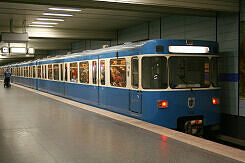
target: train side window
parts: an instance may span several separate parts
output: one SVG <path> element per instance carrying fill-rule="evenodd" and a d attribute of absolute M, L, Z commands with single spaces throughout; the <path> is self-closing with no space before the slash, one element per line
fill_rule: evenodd
<path fill-rule="evenodd" d="M 45 65 L 42 65 L 42 78 L 45 79 L 46 78 L 45 73 L 46 75 L 45 70 Z"/>
<path fill-rule="evenodd" d="M 29 77 L 32 78 L 32 66 L 30 66 L 29 69 L 30 70 L 29 73 Z"/>
<path fill-rule="evenodd" d="M 131 75 L 132 82 L 131 80 L 132 84 L 131 82 L 133 88 L 138 88 L 139 84 L 139 72 L 138 65 L 139 67 L 138 58 L 137 57 L 133 57 L 131 62 L 132 66 L 132 77 Z"/>
<path fill-rule="evenodd" d="M 101 60 L 100 63 L 100 77 L 101 85 L 105 85 L 105 60 Z"/>
<path fill-rule="evenodd" d="M 97 84 L 97 61 L 93 61 L 92 64 L 92 74 L 93 84 Z"/>
<path fill-rule="evenodd" d="M 28 77 L 28 67 L 25 67 L 25 77 Z"/>
<path fill-rule="evenodd" d="M 25 67 L 22 67 L 22 76 L 25 77 Z"/>
<path fill-rule="evenodd" d="M 53 80 L 52 67 L 51 63 L 49 66 L 48 64 L 48 79 Z"/>
<path fill-rule="evenodd" d="M 59 65 L 58 64 L 54 64 L 53 66 L 54 74 L 54 80 L 59 80 Z"/>
<path fill-rule="evenodd" d="M 25 77 L 25 69 L 27 68 L 23 67 L 23 77 Z"/>
<path fill-rule="evenodd" d="M 80 66 L 79 64 L 80 70 L 80 83 L 89 83 L 89 62 L 87 61 L 85 62 L 80 62 Z"/>
<path fill-rule="evenodd" d="M 28 77 L 31 77 L 31 66 L 28 66 Z"/>
<path fill-rule="evenodd" d="M 65 63 L 65 70 L 64 74 L 65 78 L 65 81 L 67 81 L 67 75 L 68 71 L 67 73 L 68 66 L 67 68 L 67 63 Z"/>
<path fill-rule="evenodd" d="M 23 78 L 24 74 L 24 67 L 21 67 L 21 75 Z"/>
<path fill-rule="evenodd" d="M 36 68 L 37 67 L 33 66 L 33 78 L 36 78 Z"/>
<path fill-rule="evenodd" d="M 145 89 L 165 89 L 168 87 L 167 72 L 167 59 L 164 57 L 157 56 L 155 57 L 143 57 L 142 60 L 142 87 Z"/>
<path fill-rule="evenodd" d="M 73 82 L 78 82 L 77 78 L 78 80 L 78 66 L 76 62 L 72 63 L 70 63 L 70 81 Z"/>
<path fill-rule="evenodd" d="M 24 77 L 29 77 L 29 67 L 27 66 L 28 67 L 24 67 Z"/>
<path fill-rule="evenodd" d="M 38 68 L 38 78 L 41 78 L 41 65 L 39 65 Z"/>
<path fill-rule="evenodd" d="M 48 79 L 48 65 L 45 65 L 45 79 Z"/>
<path fill-rule="evenodd" d="M 112 86 L 119 87 L 126 87 L 126 60 L 124 59 L 111 59 L 110 62 L 110 82 Z"/>
<path fill-rule="evenodd" d="M 61 75 L 60 80 L 63 81 L 63 63 L 61 63 L 60 66 L 61 71 Z"/>

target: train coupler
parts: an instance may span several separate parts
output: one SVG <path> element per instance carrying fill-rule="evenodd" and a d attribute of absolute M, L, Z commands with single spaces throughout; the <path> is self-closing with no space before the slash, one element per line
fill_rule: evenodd
<path fill-rule="evenodd" d="M 185 133 L 197 136 L 202 136 L 203 134 L 203 120 L 188 120 L 190 121 L 186 121 L 184 125 L 184 131 Z"/>

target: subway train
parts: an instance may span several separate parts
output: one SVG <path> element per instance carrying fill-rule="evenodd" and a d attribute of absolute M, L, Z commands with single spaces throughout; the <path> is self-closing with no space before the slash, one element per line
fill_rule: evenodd
<path fill-rule="evenodd" d="M 172 40 L 160 39 L 131 43 L 126 43 L 121 45 L 93 50 L 87 50 L 82 52 L 31 61 L 4 66 L 0 67 L 0 74 L 2 75 L 7 67 L 11 68 L 12 75 L 11 80 L 14 83 L 83 103 L 132 117 L 158 125 L 195 135 L 202 135 L 204 128 L 214 128 L 220 123 L 220 103 L 219 56 L 217 52 L 218 46 L 216 42 L 210 41 L 188 40 Z"/>

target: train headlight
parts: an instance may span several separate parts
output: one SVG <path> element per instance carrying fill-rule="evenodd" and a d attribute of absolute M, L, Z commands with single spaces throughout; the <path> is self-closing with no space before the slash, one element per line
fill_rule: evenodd
<path fill-rule="evenodd" d="M 212 98 L 212 102 L 214 105 L 219 104 L 219 98 Z"/>
<path fill-rule="evenodd" d="M 158 108 L 167 108 L 168 106 L 168 101 L 158 101 Z"/>

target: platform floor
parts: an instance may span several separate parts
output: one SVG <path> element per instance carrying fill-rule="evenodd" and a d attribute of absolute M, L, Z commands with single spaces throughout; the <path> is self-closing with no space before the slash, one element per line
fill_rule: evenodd
<path fill-rule="evenodd" d="M 205 163 L 211 163 L 239 162 L 236 160 L 222 156 L 191 145 L 186 144 L 177 140 L 154 133 L 110 118 L 79 108 L 70 105 L 29 91 L 15 86 L 9 89 L 4 89 L 2 83 L 0 83 L 0 162 L 90 162 L 103 162 L 108 163 L 125 162 L 137 162 L 144 163 L 158 162 Z"/>

